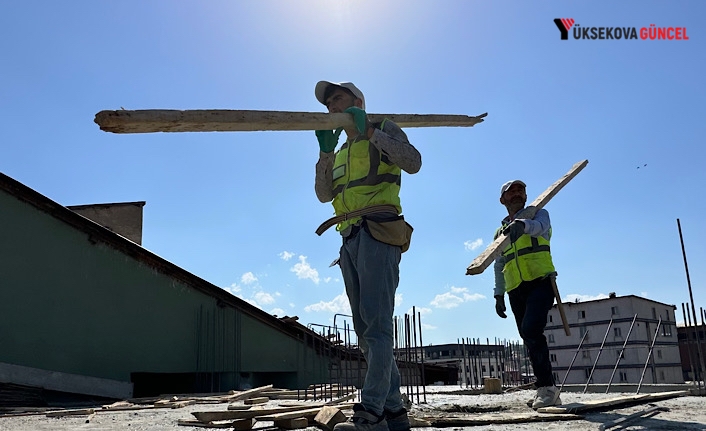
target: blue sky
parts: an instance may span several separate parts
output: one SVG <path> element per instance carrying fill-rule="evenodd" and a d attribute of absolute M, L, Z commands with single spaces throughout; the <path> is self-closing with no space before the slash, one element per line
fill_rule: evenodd
<path fill-rule="evenodd" d="M 4 3 L 0 17 L 0 171 L 64 205 L 145 200 L 143 247 L 271 313 L 299 317 L 301 324 L 331 325 L 335 313 L 349 313 L 340 271 L 328 266 L 338 253 L 340 238 L 332 229 L 319 238 L 313 230 L 333 213 L 330 204 L 318 203 L 313 186 L 318 146 L 313 132 L 247 132 L 112 134 L 100 131 L 92 118 L 103 109 L 237 109 L 321 112 L 312 90 L 318 80 L 353 81 L 365 93 L 368 113 L 489 114 L 485 122 L 471 128 L 409 128 L 406 134 L 423 155 L 421 172 L 403 177 L 402 202 L 405 217 L 415 228 L 411 249 L 403 255 L 396 313 L 402 315 L 413 307 L 422 312 L 424 344 L 450 343 L 464 337 L 518 339 L 513 319 L 499 320 L 494 312 L 492 267 L 478 276 L 465 276 L 465 268 L 488 244 L 505 211 L 498 201 L 500 184 L 512 178 L 527 182 L 530 202 L 578 161 L 588 159 L 590 164 L 548 204 L 553 226 L 552 250 L 563 301 L 632 294 L 676 305 L 678 320 L 689 297 L 676 219 L 681 219 L 695 303 L 706 307 L 706 225 L 702 220 L 704 212 L 706 109 L 706 6 L 701 2 L 625 2 L 335 1 L 193 1 L 51 2 L 29 0 Z M 573 40 L 561 40 L 553 18 L 573 18 L 580 27 L 685 27 L 689 40 Z"/>

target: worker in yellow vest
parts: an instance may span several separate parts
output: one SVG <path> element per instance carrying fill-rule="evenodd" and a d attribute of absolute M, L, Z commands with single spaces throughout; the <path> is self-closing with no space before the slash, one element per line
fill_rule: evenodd
<path fill-rule="evenodd" d="M 339 150 L 335 151 L 341 130 L 317 130 L 316 134 L 320 149 L 319 159 L 316 165 L 315 190 L 320 202 L 332 202 L 335 216 L 325 222 L 316 232 L 320 235 L 329 226 L 336 225 L 343 242 L 338 259 L 350 304 L 354 327 L 360 347 L 367 361 L 367 371 L 361 394 L 361 402 L 354 405 L 354 413 L 350 420 L 336 425 L 336 431 L 409 431 L 410 424 L 400 391 L 400 375 L 393 354 L 393 319 L 395 294 L 399 281 L 399 266 L 401 255 L 409 246 L 412 228 L 403 219 L 399 196 L 402 170 L 413 175 L 421 169 L 421 155 L 409 142 L 407 136 L 394 122 L 386 120 L 376 125 L 370 122 L 365 111 L 365 99 L 363 94 L 353 83 L 321 81 L 315 86 L 315 95 L 318 101 L 326 106 L 329 113 L 350 113 L 355 125 L 345 129 L 346 139 Z"/>
<path fill-rule="evenodd" d="M 518 330 L 529 351 L 529 355 L 535 377 L 536 395 L 527 403 L 534 409 L 561 404 L 559 389 L 555 385 L 547 342 L 544 332 L 548 314 L 554 302 L 554 293 L 550 277 L 556 275 L 550 252 L 551 227 L 549 213 L 540 208 L 532 219 L 516 218 L 525 207 L 527 197 L 525 183 L 519 180 L 513 180 L 501 185 L 500 201 L 506 208 L 509 215 L 502 220 L 502 226 L 496 231 L 495 238 L 504 233 L 510 237 L 511 243 L 496 260 L 494 265 L 496 312 L 501 318 L 507 318 L 504 295 L 507 291 Z"/>

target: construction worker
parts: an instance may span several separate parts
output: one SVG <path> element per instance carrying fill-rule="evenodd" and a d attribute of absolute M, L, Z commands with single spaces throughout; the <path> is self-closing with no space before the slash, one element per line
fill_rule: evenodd
<path fill-rule="evenodd" d="M 528 349 L 530 359 L 536 379 L 535 385 L 537 389 L 536 395 L 527 403 L 534 409 L 561 404 L 559 389 L 555 385 L 546 338 L 544 332 L 548 314 L 554 302 L 554 293 L 551 277 L 556 275 L 550 252 L 551 228 L 549 214 L 546 210 L 540 208 L 532 219 L 516 217 L 525 207 L 527 197 L 525 183 L 519 180 L 513 180 L 502 185 L 500 195 L 500 203 L 506 207 L 509 215 L 502 220 L 502 226 L 496 232 L 495 237 L 504 234 L 509 236 L 511 242 L 494 263 L 496 312 L 502 318 L 506 318 L 504 294 L 508 293 L 510 304 L 520 335 Z"/>
<path fill-rule="evenodd" d="M 361 394 L 361 402 L 354 405 L 354 414 L 348 421 L 335 425 L 335 431 L 408 431 L 411 425 L 400 392 L 400 376 L 393 354 L 393 325 L 394 299 L 399 280 L 399 265 L 402 252 L 408 248 L 412 230 L 401 215 L 400 197 L 401 170 L 414 175 L 421 167 L 421 155 L 409 142 L 405 133 L 392 121 L 386 120 L 376 125 L 370 122 L 365 111 L 365 96 L 353 83 L 320 81 L 315 88 L 315 95 L 318 101 L 326 106 L 329 113 L 351 113 L 355 125 L 345 129 L 347 139 L 338 151 L 334 152 L 341 130 L 316 130 L 320 150 L 319 159 L 316 165 L 315 190 L 318 198 L 322 203 L 332 201 L 335 216 L 323 223 L 316 233 L 321 234 L 326 227 L 335 224 L 343 240 L 338 259 L 351 309 L 358 344 L 366 358 L 367 370 Z"/>

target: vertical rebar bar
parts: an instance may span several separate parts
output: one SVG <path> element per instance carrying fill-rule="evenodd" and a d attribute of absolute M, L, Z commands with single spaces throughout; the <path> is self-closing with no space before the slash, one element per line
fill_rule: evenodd
<path fill-rule="evenodd" d="M 605 394 L 608 393 L 614 377 L 614 375 L 618 367 L 620 361 L 623 357 L 623 354 L 629 338 L 637 318 L 637 312 L 633 319 L 620 352 L 619 352 L 617 360 L 609 380 Z"/>
<path fill-rule="evenodd" d="M 693 353 L 691 348 L 691 344 L 689 332 L 689 326 L 687 326 L 686 307 L 686 303 L 681 303 L 682 307 L 684 326 L 684 330 L 686 338 L 685 342 L 687 350 L 690 367 L 690 371 L 692 375 L 692 382 L 694 386 L 697 386 L 696 371 L 694 365 L 693 357 Z M 698 381 L 698 385 L 699 391 L 701 386 L 700 381 Z"/>
<path fill-rule="evenodd" d="M 611 327 L 614 320 L 611 318 L 608 325 L 605 335 L 598 352 L 590 373 L 583 391 L 585 394 L 589 385 L 594 372 L 596 366 L 601 354 Z"/>
<path fill-rule="evenodd" d="M 691 309 L 695 322 L 695 326 L 697 326 L 696 312 L 695 307 L 692 290 L 689 273 L 687 260 L 683 238 L 680 222 L 677 217 L 677 221 L 680 239 L 686 275 L 690 299 Z M 697 332 L 697 353 L 698 365 L 700 365 L 699 372 L 700 379 L 702 373 L 706 368 L 703 355 L 704 349 L 703 349 L 701 340 Z"/>
<path fill-rule="evenodd" d="M 422 338 L 422 329 L 421 316 L 421 312 L 417 312 L 419 313 L 418 319 L 419 325 L 420 345 L 422 346 L 422 356 L 421 360 L 422 372 L 422 385 L 423 391 L 424 403 L 426 403 L 426 391 L 425 368 L 425 352 L 423 343 Z"/>
<path fill-rule="evenodd" d="M 568 377 L 572 367 L 586 337 L 589 332 L 588 328 L 582 337 L 579 344 L 578 345 L 573 357 L 568 367 L 565 375 L 563 379 L 560 388 L 560 392 L 563 387 Z"/>
<path fill-rule="evenodd" d="M 418 350 L 417 341 L 416 318 L 416 309 L 413 305 L 412 310 L 412 329 L 413 335 L 414 357 L 415 370 L 414 377 L 417 400 L 418 405 L 420 400 L 419 387 L 419 377 L 416 371 L 419 371 L 418 362 Z"/>
<path fill-rule="evenodd" d="M 699 389 L 701 386 L 702 377 L 702 372 L 697 361 L 695 361 L 694 377 L 698 384 Z M 691 317 L 691 313 L 687 304 L 686 311 L 686 315 L 688 324 L 687 329 L 687 335 L 689 332 L 689 330 L 692 326 Z M 698 331 L 696 315 L 694 317 L 693 333 L 695 339 L 699 339 Z M 699 358 L 698 354 L 701 346 L 694 341 L 694 347 L 697 353 L 696 357 Z M 688 343 L 691 344 L 690 338 L 688 335 L 687 339 L 689 340 Z"/>
<path fill-rule="evenodd" d="M 637 389 L 636 394 L 639 394 L 646 370 L 648 366 L 649 362 L 653 349 L 655 343 L 658 335 L 661 324 L 661 315 L 658 321 L 656 330 L 650 346 L 648 352 L 646 361 L 641 376 Z"/>

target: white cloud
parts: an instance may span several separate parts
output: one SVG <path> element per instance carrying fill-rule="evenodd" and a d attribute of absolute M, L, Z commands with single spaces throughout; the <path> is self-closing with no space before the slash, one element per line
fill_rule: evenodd
<path fill-rule="evenodd" d="M 583 302 L 588 301 L 608 298 L 608 295 L 603 294 L 602 292 L 597 295 L 592 296 L 590 295 L 570 294 L 565 297 L 561 300 L 564 302 Z"/>
<path fill-rule="evenodd" d="M 282 260 L 287 261 L 291 259 L 294 255 L 294 253 L 293 252 L 283 251 L 278 255 Z"/>
<path fill-rule="evenodd" d="M 422 326 L 423 330 L 434 330 L 438 328 L 435 326 L 423 323 L 422 322 Z"/>
<path fill-rule="evenodd" d="M 472 241 L 469 240 L 464 242 L 464 246 L 466 250 L 471 251 L 475 250 L 482 246 L 484 241 L 480 238 L 477 239 Z"/>
<path fill-rule="evenodd" d="M 275 302 L 275 298 L 270 294 L 265 292 L 260 291 L 255 293 L 254 292 L 253 298 L 256 303 L 262 305 L 267 305 L 271 304 Z"/>
<path fill-rule="evenodd" d="M 468 289 L 464 287 L 453 287 L 452 285 L 450 291 L 436 296 L 430 303 L 433 307 L 448 309 L 456 307 L 464 302 L 480 300 L 485 298 L 485 296 L 481 294 L 475 293 L 472 294 L 468 293 Z"/>
<path fill-rule="evenodd" d="M 328 283 L 332 281 L 334 279 L 331 277 L 326 277 L 322 280 L 326 283 Z"/>
<path fill-rule="evenodd" d="M 337 296 L 330 301 L 326 302 L 322 301 L 318 303 L 309 305 L 303 308 L 307 312 L 315 312 L 324 311 L 334 313 L 338 313 L 350 315 L 351 311 L 348 299 L 345 292 L 343 292 Z"/>
<path fill-rule="evenodd" d="M 271 314 L 278 317 L 283 317 L 286 315 L 285 311 L 280 308 L 275 308 L 271 310 L 270 313 Z"/>
<path fill-rule="evenodd" d="M 257 277 L 251 272 L 246 272 L 248 273 L 244 273 L 241 277 L 241 283 L 248 285 L 254 283 L 258 281 Z"/>
<path fill-rule="evenodd" d="M 397 293 L 396 292 L 394 301 L 395 307 L 400 306 L 403 302 L 403 294 L 399 293 Z"/>
<path fill-rule="evenodd" d="M 308 279 L 312 280 L 316 284 L 318 284 L 320 280 L 318 272 L 316 269 L 312 268 L 306 260 L 308 257 L 301 255 L 299 257 L 299 263 L 295 264 L 290 270 L 296 274 L 299 279 Z"/>
<path fill-rule="evenodd" d="M 231 286 L 223 288 L 223 289 L 236 296 L 241 292 L 242 288 L 235 283 L 234 282 Z"/>

